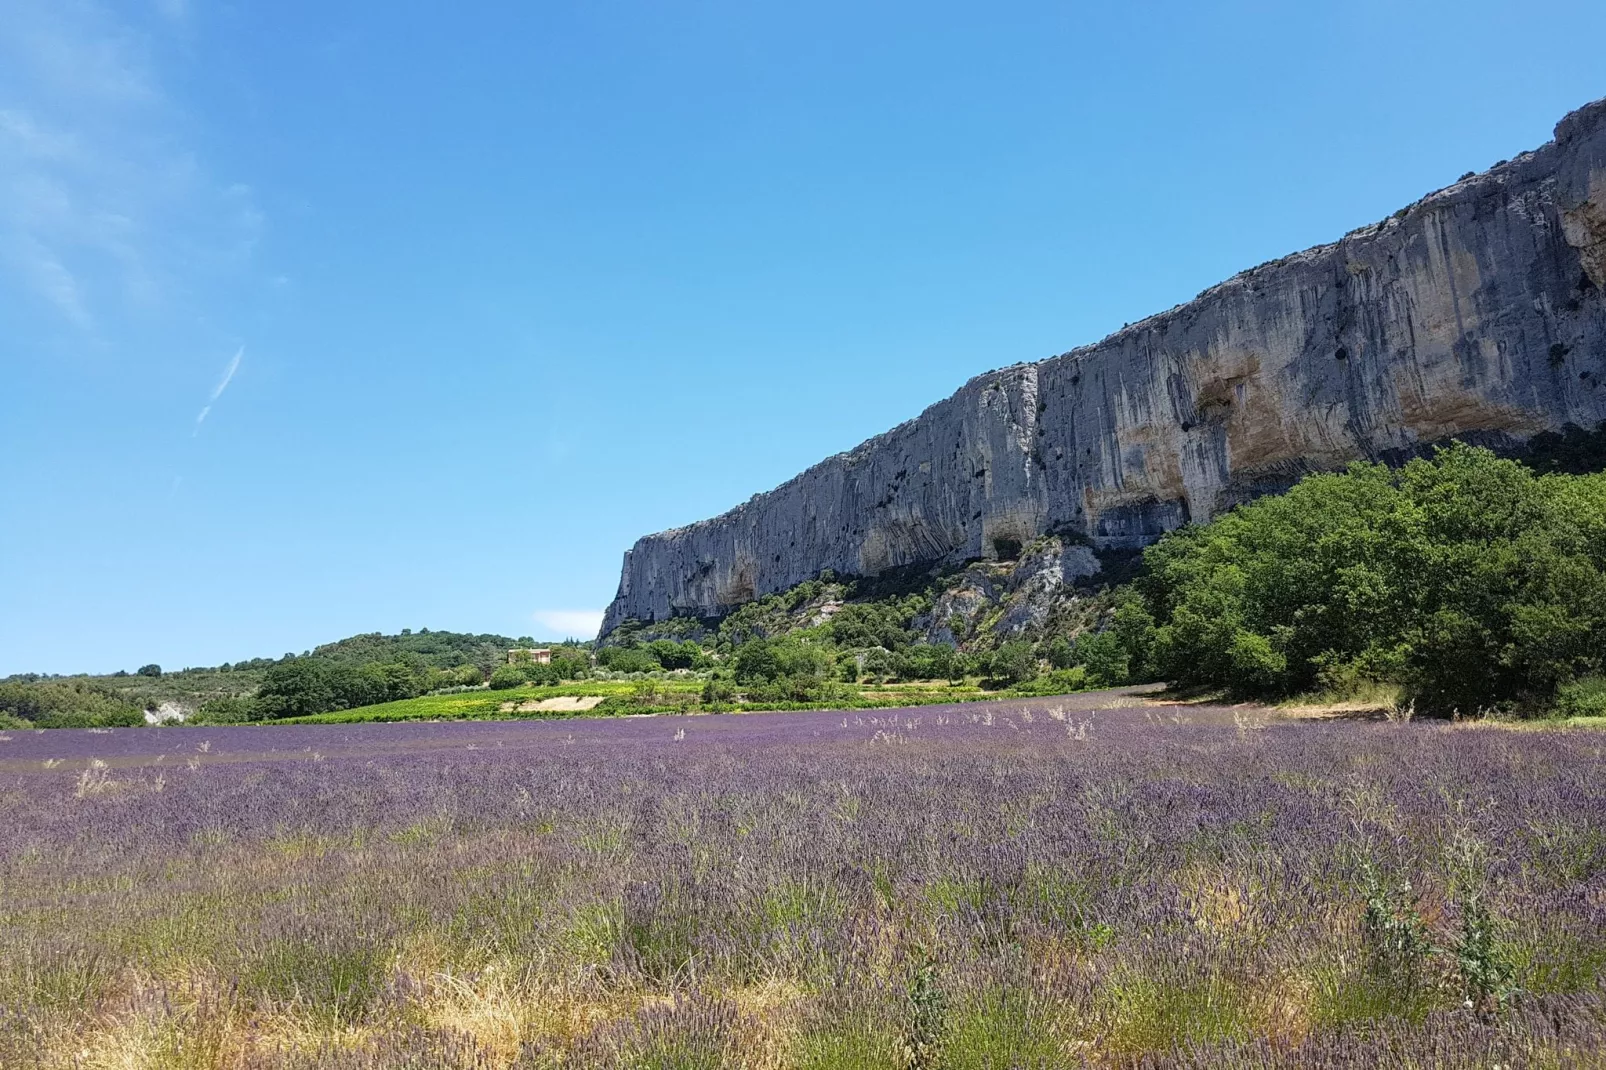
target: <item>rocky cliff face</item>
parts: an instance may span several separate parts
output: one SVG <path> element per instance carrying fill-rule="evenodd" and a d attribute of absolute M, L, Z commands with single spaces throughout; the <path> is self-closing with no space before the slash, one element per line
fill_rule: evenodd
<path fill-rule="evenodd" d="M 991 558 L 1050 530 L 1080 534 L 1098 548 L 1139 546 L 1190 519 L 1203 520 L 1255 495 L 1285 488 L 1304 474 L 1357 459 L 1397 456 L 1453 435 L 1516 443 L 1539 431 L 1606 421 L 1606 100 L 1566 116 L 1547 145 L 1432 195 L 1378 224 L 1356 230 L 1338 242 L 1255 268 L 1089 347 L 979 376 L 917 418 L 811 468 L 787 483 L 711 520 L 645 537 L 626 553 L 618 594 L 606 613 L 604 635 L 624 620 L 709 615 L 831 570 L 872 575 L 895 566 Z"/>

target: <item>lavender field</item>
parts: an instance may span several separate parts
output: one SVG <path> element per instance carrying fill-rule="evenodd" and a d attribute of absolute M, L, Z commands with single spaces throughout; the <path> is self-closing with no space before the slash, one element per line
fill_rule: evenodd
<path fill-rule="evenodd" d="M 0 742 L 0 1067 L 430 1067 L 816 1068 L 1606 1066 L 1606 735 L 1593 732 L 1342 721 L 1291 724 L 1259 709 L 1161 705 L 1131 694 L 1101 694 L 912 710 L 543 722 L 10 732 Z"/>

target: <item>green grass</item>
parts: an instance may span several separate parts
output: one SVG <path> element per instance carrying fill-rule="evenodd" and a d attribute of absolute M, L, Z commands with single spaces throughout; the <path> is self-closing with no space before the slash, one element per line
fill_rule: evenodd
<path fill-rule="evenodd" d="M 580 681 L 561 685 L 494 690 L 480 690 L 418 697 L 354 709 L 278 720 L 273 724 L 330 724 L 442 720 L 558 718 L 577 715 L 566 711 L 510 712 L 501 710 L 504 703 L 521 703 L 559 697 L 628 697 L 635 694 L 639 685 L 631 681 Z M 703 682 L 695 680 L 654 681 L 661 693 L 700 694 Z"/>
<path fill-rule="evenodd" d="M 353 709 L 278 720 L 271 724 L 323 724 L 388 723 L 414 721 L 547 719 L 657 712 L 670 713 L 733 712 L 823 709 L 882 709 L 1019 697 L 1038 693 L 1031 690 L 984 691 L 976 681 L 851 685 L 853 697 L 825 702 L 740 702 L 711 709 L 699 703 L 704 682 L 693 677 L 644 680 L 578 681 L 554 686 L 526 687 L 504 690 L 479 690 L 426 696 Z M 595 711 L 531 711 L 503 710 L 504 704 L 534 702 L 556 697 L 594 697 L 619 700 Z M 654 693 L 643 693 L 648 685 Z"/>

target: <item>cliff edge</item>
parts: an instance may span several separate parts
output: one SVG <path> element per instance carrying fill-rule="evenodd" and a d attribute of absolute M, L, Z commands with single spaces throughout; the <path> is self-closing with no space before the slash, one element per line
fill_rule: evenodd
<path fill-rule="evenodd" d="M 832 570 L 871 576 L 893 567 L 992 558 L 1049 531 L 1082 535 L 1098 548 L 1141 546 L 1186 521 L 1203 520 L 1261 493 L 1284 489 L 1303 474 L 1360 459 L 1397 456 L 1454 435 L 1515 444 L 1540 431 L 1606 421 L 1606 104 L 1603 99 L 1566 116 L 1545 146 L 1458 183 L 1344 239 L 1243 272 L 1185 304 L 1066 354 L 981 375 L 919 416 L 713 519 L 641 538 L 625 555 L 620 585 L 602 626 L 604 636 L 624 620 L 711 615 Z"/>

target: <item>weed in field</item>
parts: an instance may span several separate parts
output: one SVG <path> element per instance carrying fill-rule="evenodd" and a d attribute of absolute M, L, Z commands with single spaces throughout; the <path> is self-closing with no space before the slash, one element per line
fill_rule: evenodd
<path fill-rule="evenodd" d="M 931 953 L 923 949 L 917 952 L 907 988 L 908 1022 L 902 1045 L 906 1065 L 912 1070 L 935 1070 L 939 1067 L 948 1026 L 947 1015 L 947 999 L 938 982 L 938 963 Z"/>

